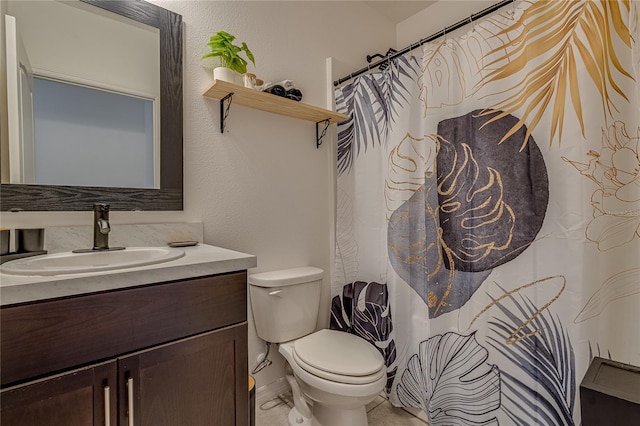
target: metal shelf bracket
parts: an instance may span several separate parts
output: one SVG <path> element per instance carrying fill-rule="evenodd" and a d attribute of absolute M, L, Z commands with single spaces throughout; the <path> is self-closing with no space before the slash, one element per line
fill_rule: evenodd
<path fill-rule="evenodd" d="M 227 117 L 228 117 L 233 98 L 234 92 L 230 92 L 222 98 L 220 100 L 220 132 L 224 134 L 226 126 L 225 126 Z M 328 128 L 331 123 L 331 118 L 326 118 L 328 119 L 321 120 L 315 123 L 316 125 L 316 146 L 319 150 L 328 129 Z M 321 131 L 320 124 L 324 126 Z"/>
<path fill-rule="evenodd" d="M 316 146 L 318 150 L 322 144 L 322 140 L 326 134 L 328 128 L 330 124 L 330 119 L 327 119 L 316 122 Z M 324 127 L 322 131 L 320 133 L 319 126 L 322 123 L 324 123 Z"/>
<path fill-rule="evenodd" d="M 232 98 L 235 92 L 231 92 L 220 100 L 220 129 L 221 133 L 224 133 L 225 127 L 225 121 L 229 114 L 230 107 L 232 102 Z M 225 105 L 226 102 L 226 107 Z"/>

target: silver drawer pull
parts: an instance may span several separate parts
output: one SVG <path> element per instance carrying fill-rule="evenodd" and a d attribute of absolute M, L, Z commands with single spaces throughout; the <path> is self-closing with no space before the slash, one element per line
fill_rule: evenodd
<path fill-rule="evenodd" d="M 268 293 L 270 297 L 271 296 L 280 296 L 280 294 L 284 291 L 280 289 L 281 290 L 277 290 L 271 291 Z"/>
<path fill-rule="evenodd" d="M 105 416 L 105 420 L 104 422 L 105 426 L 110 426 L 110 387 L 105 385 L 104 390 L 104 404 Z"/>
<path fill-rule="evenodd" d="M 133 396 L 134 398 L 133 389 L 133 378 L 128 378 L 127 382 L 128 406 L 128 426 L 134 426 L 134 403 Z"/>

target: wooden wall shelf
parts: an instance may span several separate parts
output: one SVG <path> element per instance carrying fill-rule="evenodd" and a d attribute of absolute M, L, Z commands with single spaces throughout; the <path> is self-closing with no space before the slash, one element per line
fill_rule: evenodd
<path fill-rule="evenodd" d="M 319 146 L 329 124 L 335 123 L 348 119 L 347 115 L 292 100 L 220 80 L 214 80 L 204 92 L 203 96 L 220 101 L 221 127 L 221 132 L 224 132 L 224 123 L 231 102 L 248 107 L 281 115 L 314 122 L 316 123 L 316 141 Z M 324 123 L 325 127 L 321 134 L 318 128 L 319 123 Z M 224 102 L 228 102 L 225 109 Z"/>
<path fill-rule="evenodd" d="M 214 80 L 212 84 L 203 92 L 203 96 L 221 100 L 230 93 L 233 93 L 233 102 L 237 104 L 269 112 L 314 122 L 318 122 L 329 119 L 331 123 L 335 123 L 345 120 L 348 116 L 339 113 L 274 95 L 219 80 Z"/>

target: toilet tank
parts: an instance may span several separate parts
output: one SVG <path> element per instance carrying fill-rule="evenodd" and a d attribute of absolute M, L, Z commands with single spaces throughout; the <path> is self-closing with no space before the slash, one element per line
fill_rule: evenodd
<path fill-rule="evenodd" d="M 314 332 L 316 325 L 319 309 L 323 270 L 315 267 L 300 267 L 289 269 L 273 271 L 249 275 L 248 279 L 250 296 L 254 321 L 258 336 L 267 342 L 278 343 L 290 341 Z"/>

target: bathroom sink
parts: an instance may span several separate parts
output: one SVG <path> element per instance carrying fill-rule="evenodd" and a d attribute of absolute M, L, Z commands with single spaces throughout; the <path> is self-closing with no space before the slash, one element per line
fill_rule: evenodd
<path fill-rule="evenodd" d="M 0 266 L 0 272 L 15 275 L 41 275 L 48 276 L 66 274 L 86 273 L 135 267 L 161 263 L 174 260 L 184 256 L 184 251 L 179 249 L 166 247 L 131 247 L 124 250 L 112 251 L 98 251 L 83 253 L 66 252 L 25 258 L 8 262 Z"/>

